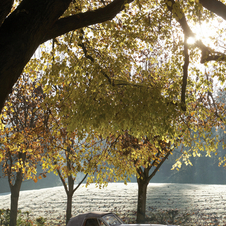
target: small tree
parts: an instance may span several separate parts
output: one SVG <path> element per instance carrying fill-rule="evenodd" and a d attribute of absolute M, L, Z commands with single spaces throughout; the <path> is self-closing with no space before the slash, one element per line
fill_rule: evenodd
<path fill-rule="evenodd" d="M 150 181 L 155 175 L 159 169 L 172 152 L 173 148 L 170 143 L 167 139 L 161 139 L 158 135 L 150 139 L 146 137 L 140 140 L 131 135 L 127 132 L 123 133 L 125 134 L 119 135 L 116 139 L 114 135 L 107 141 L 110 143 L 110 147 L 111 151 L 109 156 L 112 156 L 114 160 L 111 162 L 114 166 L 115 171 L 119 171 L 119 172 L 123 170 L 127 172 L 129 177 L 133 172 L 136 176 L 138 185 L 138 191 L 137 214 L 137 223 L 144 223 L 145 221 L 146 201 L 147 187 Z M 123 167 L 121 167 L 121 162 L 124 162 Z"/>
<path fill-rule="evenodd" d="M 23 180 L 32 178 L 35 182 L 43 177 L 46 174 L 39 175 L 37 178 L 36 171 L 37 165 L 44 161 L 44 157 L 52 144 L 50 133 L 51 123 L 52 118 L 47 110 L 43 110 L 42 105 L 44 99 L 44 95 L 41 87 L 38 83 L 38 79 L 31 80 L 27 74 L 22 74 L 21 77 L 13 88 L 12 92 L 6 102 L 1 117 L 1 121 L 4 126 L 0 132 L 0 162 L 2 166 L 4 175 L 7 176 L 11 192 L 11 203 L 10 222 L 10 226 L 15 226 L 17 218 L 18 201 L 20 188 Z"/>
<path fill-rule="evenodd" d="M 58 133 L 59 137 L 55 136 L 58 142 L 57 143 L 61 142 L 62 146 L 62 150 L 60 152 L 52 153 L 50 161 L 50 166 L 52 161 L 54 163 L 53 168 L 56 171 L 60 178 L 64 187 L 67 197 L 66 220 L 66 225 L 71 218 L 72 206 L 72 199 L 74 193 L 85 180 L 89 174 L 94 174 L 96 167 L 97 169 L 97 164 L 94 164 L 94 161 L 91 161 L 94 155 L 100 154 L 99 153 L 100 146 L 98 145 L 101 141 L 93 138 L 91 139 L 89 138 L 93 136 L 87 136 L 79 142 L 78 140 L 78 136 L 76 132 L 69 132 L 65 129 L 61 129 L 59 135 Z M 78 183 L 76 187 L 74 187 L 77 175 L 79 172 L 84 173 L 83 179 Z"/>
<path fill-rule="evenodd" d="M 80 158 L 78 158 L 76 152 L 77 152 L 75 147 L 72 146 L 74 145 L 69 145 L 64 151 L 63 155 L 65 156 L 64 164 L 60 163 L 60 160 L 56 161 L 56 170 L 61 180 L 67 195 L 66 219 L 66 226 L 71 217 L 72 207 L 72 198 L 75 191 L 77 190 L 87 177 L 88 173 L 86 173 L 82 180 L 78 183 L 76 187 L 74 187 L 75 182 L 77 175 L 78 172 L 83 172 L 83 168 L 81 164 Z M 67 179 L 67 183 L 65 179 L 65 177 Z"/>

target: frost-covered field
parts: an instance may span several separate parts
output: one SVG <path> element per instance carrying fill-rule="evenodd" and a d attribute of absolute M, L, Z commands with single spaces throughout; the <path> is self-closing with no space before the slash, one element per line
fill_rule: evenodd
<path fill-rule="evenodd" d="M 155 183 L 153 184 L 149 184 L 147 198 L 147 214 L 152 211 L 160 210 L 177 209 L 181 211 L 187 211 L 195 214 L 192 218 L 203 219 L 199 225 L 226 225 L 226 185 L 205 185 L 183 184 L 167 184 Z M 137 192 L 137 183 L 129 183 L 125 185 L 121 183 L 110 183 L 107 188 L 99 189 L 93 184 L 87 187 L 81 187 L 75 192 L 73 200 L 73 216 L 77 215 L 78 213 L 101 210 L 102 211 L 107 211 L 118 212 L 132 215 L 136 212 Z M 63 187 L 55 187 L 53 188 L 24 191 L 20 192 L 19 209 L 23 211 L 29 211 L 31 217 L 37 217 L 41 216 L 49 219 L 50 220 L 64 221 L 66 202 L 66 194 Z M 10 207 L 10 194 L 1 193 L 0 196 L 0 209 Z"/>

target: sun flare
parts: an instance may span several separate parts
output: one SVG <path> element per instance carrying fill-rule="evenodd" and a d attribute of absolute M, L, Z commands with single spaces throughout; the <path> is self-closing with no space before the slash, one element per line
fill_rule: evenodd
<path fill-rule="evenodd" d="M 217 20 L 213 20 L 215 21 L 207 22 L 209 23 L 203 22 L 202 24 L 198 24 L 194 26 L 193 26 L 192 30 L 195 35 L 194 37 L 188 37 L 187 39 L 187 43 L 190 45 L 194 45 L 196 41 L 201 40 L 204 44 L 205 45 L 209 47 L 214 47 L 213 41 L 212 37 L 216 37 L 217 35 L 217 30 L 223 25 Z"/>

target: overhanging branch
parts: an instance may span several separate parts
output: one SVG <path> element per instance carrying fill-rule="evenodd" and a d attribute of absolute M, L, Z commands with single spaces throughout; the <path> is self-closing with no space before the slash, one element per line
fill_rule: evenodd
<path fill-rule="evenodd" d="M 103 8 L 100 8 L 92 11 L 88 11 L 84 13 L 79 13 L 72 16 L 67 17 L 59 19 L 53 26 L 46 35 L 43 40 L 43 42 L 61 35 L 73 30 L 75 30 L 95 24 L 105 22 L 114 18 L 118 13 L 124 9 L 124 5 L 133 2 L 133 0 L 115 0 Z"/>

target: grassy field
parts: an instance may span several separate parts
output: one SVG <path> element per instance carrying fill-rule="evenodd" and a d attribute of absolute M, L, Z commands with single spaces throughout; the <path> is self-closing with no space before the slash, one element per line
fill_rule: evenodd
<path fill-rule="evenodd" d="M 177 184 L 167 184 L 156 183 L 149 184 L 147 194 L 147 214 L 148 222 L 157 223 L 164 223 L 186 225 L 226 225 L 226 185 L 211 185 Z M 72 214 L 75 216 L 80 213 L 92 211 L 109 211 L 119 214 L 125 222 L 131 223 L 135 222 L 137 197 L 137 183 L 129 183 L 125 185 L 121 183 L 110 183 L 107 188 L 99 189 L 93 184 L 87 187 L 80 187 L 75 193 L 73 199 L 73 209 Z M 52 188 L 24 191 L 20 192 L 19 208 L 22 212 L 29 211 L 29 217 L 33 219 L 39 217 L 46 218 L 49 225 L 63 225 L 65 218 L 66 198 L 66 194 L 63 187 L 56 187 Z M 0 194 L 0 209 L 5 208 L 9 208 L 10 202 L 10 194 Z"/>

